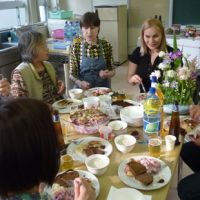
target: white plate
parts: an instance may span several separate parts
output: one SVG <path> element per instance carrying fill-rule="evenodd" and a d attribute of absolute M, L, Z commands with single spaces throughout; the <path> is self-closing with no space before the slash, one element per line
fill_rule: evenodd
<path fill-rule="evenodd" d="M 135 189 L 131 188 L 120 188 L 118 189 L 112 186 L 109 193 L 107 200 L 123 200 L 121 199 L 130 200 L 144 200 L 144 195 L 139 191 Z"/>
<path fill-rule="evenodd" d="M 82 101 L 81 100 L 73 99 L 65 99 L 74 103 L 71 104 L 66 106 L 59 106 L 59 102 L 63 100 L 64 99 L 57 101 L 52 104 L 52 106 L 53 108 L 58 110 L 60 114 L 61 113 L 69 113 L 74 109 L 76 109 L 76 106 L 82 105 Z"/>
<path fill-rule="evenodd" d="M 92 185 L 95 189 L 96 193 L 96 197 L 98 197 L 100 190 L 100 185 L 98 180 L 96 176 L 91 173 L 87 171 L 81 170 L 75 170 L 79 172 L 80 177 L 83 177 L 89 179 L 92 183 Z"/>
<path fill-rule="evenodd" d="M 87 171 L 81 170 L 74 170 L 78 172 L 80 177 L 86 178 L 90 180 L 92 184 L 92 185 L 95 189 L 96 195 L 96 197 L 98 197 L 100 190 L 100 185 L 98 180 L 96 176 L 91 173 Z M 49 186 L 45 187 L 45 191 L 49 194 L 52 195 L 51 187 L 47 187 Z M 57 175 L 64 173 L 65 172 L 62 172 Z"/>
<path fill-rule="evenodd" d="M 84 95 L 88 97 L 89 96 L 95 96 L 91 94 L 93 93 L 91 92 L 94 92 L 100 90 L 107 90 L 111 88 L 103 87 L 93 87 L 95 88 L 91 88 L 85 91 L 84 94 Z M 102 94 L 103 95 L 111 95 L 114 93 L 112 92 L 108 92 L 110 93 Z M 100 96 L 99 94 L 98 96 Z"/>
<path fill-rule="evenodd" d="M 118 175 L 121 181 L 125 183 L 127 185 L 134 188 L 144 190 L 153 190 L 158 189 L 166 185 L 170 181 L 171 177 L 171 171 L 169 167 L 161 160 L 153 157 L 147 156 L 133 156 L 121 162 L 118 169 Z M 160 162 L 161 166 L 161 170 L 153 176 L 153 183 L 149 184 L 151 185 L 146 186 L 140 182 L 135 179 L 134 177 L 130 177 L 126 175 L 125 170 L 126 165 L 130 160 L 132 158 L 136 160 L 138 160 L 145 157 L 153 159 L 154 159 Z M 161 178 L 165 180 L 164 181 L 163 183 L 158 183 L 158 182 Z"/>
<path fill-rule="evenodd" d="M 105 145 L 105 150 L 104 148 L 105 153 L 104 155 L 108 156 L 112 153 L 112 149 L 113 149 L 111 144 L 108 141 L 98 137 L 84 137 L 86 138 L 81 138 L 76 140 L 71 143 L 70 144 L 67 149 L 67 154 L 68 154 L 73 157 L 74 160 L 79 160 L 83 162 L 84 162 L 87 156 L 83 153 L 81 151 L 81 146 L 87 144 L 89 143 L 87 142 L 94 141 L 101 141 L 102 144 Z"/>

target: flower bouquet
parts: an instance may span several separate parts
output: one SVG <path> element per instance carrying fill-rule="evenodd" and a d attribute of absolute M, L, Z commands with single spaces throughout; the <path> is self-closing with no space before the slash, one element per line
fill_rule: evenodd
<path fill-rule="evenodd" d="M 174 52 L 167 53 L 162 51 L 159 53 L 159 57 L 162 58 L 162 62 L 158 65 L 159 70 L 154 72 L 153 72 L 158 78 L 162 74 L 161 80 L 159 86 L 162 91 L 164 95 L 164 104 L 172 104 L 175 102 L 173 101 L 178 101 L 180 105 L 189 105 L 192 103 L 193 99 L 192 100 L 193 96 L 196 86 L 197 68 L 197 59 L 195 58 L 189 61 L 188 59 L 189 55 L 184 54 L 183 52 L 177 49 L 176 38 L 175 36 L 174 43 Z"/>

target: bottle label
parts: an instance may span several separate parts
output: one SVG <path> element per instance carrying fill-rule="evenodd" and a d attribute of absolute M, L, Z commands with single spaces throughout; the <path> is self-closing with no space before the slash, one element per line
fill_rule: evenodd
<path fill-rule="evenodd" d="M 152 122 L 151 122 L 144 120 L 143 125 L 144 131 L 149 134 L 151 134 L 158 133 L 160 130 L 160 121 Z"/>

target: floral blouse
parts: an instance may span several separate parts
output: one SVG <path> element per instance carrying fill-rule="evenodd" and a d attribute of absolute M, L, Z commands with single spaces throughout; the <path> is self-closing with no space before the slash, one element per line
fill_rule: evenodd
<path fill-rule="evenodd" d="M 52 104 L 53 103 L 56 101 L 61 99 L 61 97 L 58 93 L 57 95 L 57 90 L 53 83 L 52 82 L 46 70 L 45 70 L 38 73 L 41 78 L 42 78 L 43 86 L 43 100 L 44 102 Z M 21 74 L 19 70 L 15 70 L 13 74 L 11 89 L 11 95 L 14 97 L 28 97 L 28 91 L 26 90 L 26 86 Z"/>
<path fill-rule="evenodd" d="M 6 199 L 7 200 L 53 200 L 51 196 L 50 196 L 46 193 L 40 193 L 42 194 L 38 193 L 33 193 L 35 194 L 27 193 L 22 193 L 24 194 L 20 194 L 13 196 L 12 196 Z"/>

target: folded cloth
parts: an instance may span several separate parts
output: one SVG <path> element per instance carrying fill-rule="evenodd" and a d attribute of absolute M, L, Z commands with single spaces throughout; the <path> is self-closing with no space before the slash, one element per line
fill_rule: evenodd
<path fill-rule="evenodd" d="M 117 188 L 113 186 L 111 186 L 107 199 L 108 200 L 114 200 L 112 199 L 119 200 L 124 200 L 122 199 L 130 200 L 134 200 L 133 197 L 135 197 L 135 200 L 151 200 L 152 198 L 152 196 L 148 195 L 144 195 L 139 191 L 135 189 L 131 188 Z"/>

